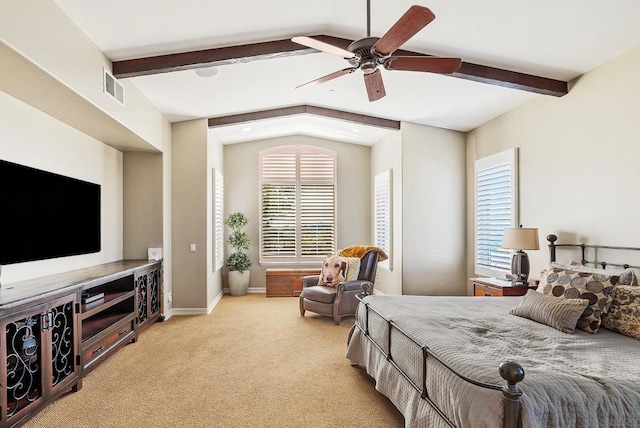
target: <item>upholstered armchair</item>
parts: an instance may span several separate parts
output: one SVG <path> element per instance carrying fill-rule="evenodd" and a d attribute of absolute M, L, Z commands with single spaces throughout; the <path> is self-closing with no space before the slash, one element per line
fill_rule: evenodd
<path fill-rule="evenodd" d="M 342 282 L 335 287 L 318 285 L 319 275 L 302 277 L 303 290 L 299 298 L 301 317 L 308 311 L 333 317 L 335 324 L 339 325 L 342 317 L 354 315 L 359 302 L 355 295 L 363 292 L 363 289 L 368 289 L 368 293 L 372 295 L 376 276 L 378 259 L 378 253 L 369 250 L 361 258 L 359 272 L 356 280 Z"/>

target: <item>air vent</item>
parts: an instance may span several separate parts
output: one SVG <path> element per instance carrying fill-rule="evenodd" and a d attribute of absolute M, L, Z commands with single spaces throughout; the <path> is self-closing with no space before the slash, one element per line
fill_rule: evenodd
<path fill-rule="evenodd" d="M 112 75 L 104 68 L 103 88 L 104 92 L 108 94 L 112 97 L 119 103 L 124 106 L 124 87 L 118 82 L 116 78 Z"/>

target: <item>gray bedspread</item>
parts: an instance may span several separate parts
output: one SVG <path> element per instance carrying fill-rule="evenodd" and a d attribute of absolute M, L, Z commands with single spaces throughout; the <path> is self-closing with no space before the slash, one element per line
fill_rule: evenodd
<path fill-rule="evenodd" d="M 567 334 L 533 321 L 507 313 L 521 301 L 520 297 L 485 298 L 479 297 L 368 296 L 364 300 L 388 319 L 392 320 L 421 345 L 426 345 L 444 361 L 464 375 L 481 382 L 505 385 L 497 370 L 500 362 L 511 360 L 520 363 L 525 371 L 525 378 L 519 385 L 522 390 L 522 427 L 640 427 L 640 341 L 603 329 L 594 335 L 579 330 L 574 334 Z M 461 380 L 430 357 L 427 364 L 427 390 L 430 397 L 458 427 L 502 427 L 502 392 L 474 386 Z M 441 419 L 389 362 L 384 359 L 355 325 L 347 348 L 347 358 L 363 366 L 376 381 L 376 388 L 388 397 L 404 415 L 407 427 L 435 427 L 446 426 Z M 422 385 L 422 355 L 419 347 L 399 334 L 392 333 L 392 358 L 418 386 Z M 387 350 L 388 329 L 384 320 L 369 314 L 370 335 Z M 364 326 L 364 304 L 359 305 L 356 321 Z"/>

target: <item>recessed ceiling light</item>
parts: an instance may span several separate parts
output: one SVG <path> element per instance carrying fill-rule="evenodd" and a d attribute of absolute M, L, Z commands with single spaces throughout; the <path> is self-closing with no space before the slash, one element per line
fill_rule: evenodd
<path fill-rule="evenodd" d="M 197 68 L 195 71 L 198 76 L 203 77 L 212 77 L 218 74 L 219 72 L 218 68 L 214 66 L 210 67 L 200 68 Z"/>
<path fill-rule="evenodd" d="M 251 131 L 252 128 L 250 127 L 246 127 L 242 128 L 243 133 L 244 132 L 248 132 Z"/>
<path fill-rule="evenodd" d="M 355 133 L 359 133 L 360 132 L 359 129 L 355 128 L 354 128 L 351 130 Z"/>

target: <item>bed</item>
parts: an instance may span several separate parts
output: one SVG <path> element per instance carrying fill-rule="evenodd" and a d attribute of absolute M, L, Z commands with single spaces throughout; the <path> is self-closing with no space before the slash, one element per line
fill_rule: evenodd
<path fill-rule="evenodd" d="M 404 416 L 407 427 L 625 427 L 640 426 L 640 340 L 602 327 L 593 334 L 576 327 L 572 335 L 532 319 L 508 313 L 531 297 L 447 297 L 363 295 L 357 311 L 355 324 L 349 335 L 347 354 L 353 365 L 361 365 L 376 381 L 376 388 L 391 400 Z M 588 264 L 583 251 L 600 247 L 577 244 L 555 244 L 555 236 L 549 235 L 552 263 L 557 248 L 573 246 L 583 250 L 581 264 Z M 598 276 L 606 266 L 599 262 Z"/>

